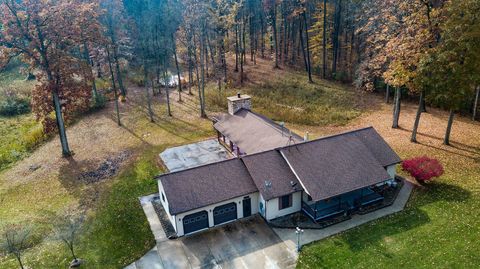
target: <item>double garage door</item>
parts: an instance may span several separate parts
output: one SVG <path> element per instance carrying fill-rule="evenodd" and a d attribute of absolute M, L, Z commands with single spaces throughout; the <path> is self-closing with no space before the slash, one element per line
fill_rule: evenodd
<path fill-rule="evenodd" d="M 209 227 L 208 212 L 206 211 L 203 211 L 188 215 L 183 218 L 184 234 L 188 234 L 200 230 L 205 229 Z M 237 219 L 237 210 L 236 203 L 230 203 L 220 206 L 216 207 L 213 211 L 214 225 L 218 225 L 223 223 Z"/>

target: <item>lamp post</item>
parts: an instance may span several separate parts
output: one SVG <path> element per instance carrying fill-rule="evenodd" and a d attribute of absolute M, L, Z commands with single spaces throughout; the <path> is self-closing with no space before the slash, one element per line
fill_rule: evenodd
<path fill-rule="evenodd" d="M 297 252 L 300 252 L 301 245 L 300 244 L 300 238 L 302 233 L 303 235 L 304 231 L 305 230 L 298 228 L 300 227 L 296 227 L 296 231 L 295 232 L 297 236 Z"/>

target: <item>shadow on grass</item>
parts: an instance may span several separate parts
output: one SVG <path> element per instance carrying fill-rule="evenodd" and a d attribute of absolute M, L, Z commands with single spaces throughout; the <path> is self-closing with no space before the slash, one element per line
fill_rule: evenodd
<path fill-rule="evenodd" d="M 430 219 L 428 215 L 425 211 L 418 208 L 413 208 L 379 220 L 381 223 L 375 222 L 365 227 L 360 226 L 361 228 L 356 229 L 352 232 L 344 234 L 339 238 L 340 242 L 344 242 L 347 244 L 351 251 L 356 252 L 362 251 L 365 249 L 374 247 L 376 249 L 384 249 L 383 243 L 386 238 L 409 231 L 430 222 Z M 381 251 L 387 255 L 389 254 L 385 251 Z"/>
<path fill-rule="evenodd" d="M 415 195 L 415 205 L 419 207 L 437 202 L 453 202 L 458 203 L 467 202 L 471 197 L 471 192 L 459 186 L 445 183 L 441 182 L 434 182 L 425 184 L 423 188 L 417 188 Z"/>
<path fill-rule="evenodd" d="M 457 203 L 467 202 L 471 196 L 471 192 L 458 186 L 444 183 L 439 183 L 435 182 L 427 185 L 425 188 L 420 188 L 416 190 L 415 207 L 407 208 L 403 211 L 363 226 L 344 234 L 339 238 L 339 242 L 345 242 L 352 252 L 357 252 L 366 249 L 380 249 L 385 257 L 390 258 L 384 243 L 388 238 L 408 231 L 429 223 L 431 220 L 426 211 L 420 207 L 438 202 Z"/>

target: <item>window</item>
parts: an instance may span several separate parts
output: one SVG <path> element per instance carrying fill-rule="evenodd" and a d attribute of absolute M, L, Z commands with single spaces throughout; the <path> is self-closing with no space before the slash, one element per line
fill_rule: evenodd
<path fill-rule="evenodd" d="M 165 197 L 163 193 L 163 191 L 161 194 L 163 202 L 165 202 Z"/>
<path fill-rule="evenodd" d="M 279 198 L 279 210 L 285 209 L 291 207 L 292 205 L 292 194 L 288 194 L 290 195 L 286 195 Z"/>

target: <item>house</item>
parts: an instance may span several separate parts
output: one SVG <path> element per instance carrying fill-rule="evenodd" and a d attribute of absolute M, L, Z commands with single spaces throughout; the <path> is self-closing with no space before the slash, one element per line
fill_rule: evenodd
<path fill-rule="evenodd" d="M 178 236 L 193 233 L 255 214 L 259 214 L 268 221 L 297 212 L 303 212 L 313 220 L 318 221 L 349 212 L 350 210 L 375 203 L 383 199 L 383 195 L 375 190 L 380 186 L 388 186 L 395 179 L 396 165 L 401 161 L 398 156 L 372 127 L 364 128 L 309 141 L 305 141 L 288 130 L 265 117 L 250 111 L 250 97 L 239 95 L 229 99 L 229 115 L 214 120 L 214 128 L 218 131 L 218 140 L 235 153 L 237 158 L 227 160 L 198 167 L 161 175 L 157 177 L 161 202 Z"/>
<path fill-rule="evenodd" d="M 233 153 L 238 156 L 260 152 L 303 141 L 303 138 L 285 128 L 285 127 L 260 114 L 251 111 L 251 96 L 238 94 L 236 96 L 228 97 L 228 114 L 214 118 L 214 122 L 213 126 L 217 133 L 218 141 Z"/>

